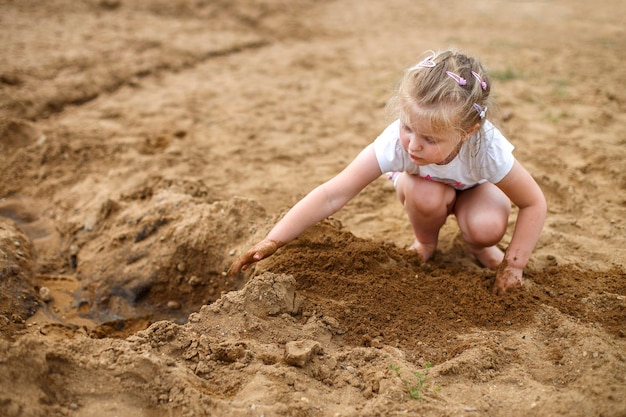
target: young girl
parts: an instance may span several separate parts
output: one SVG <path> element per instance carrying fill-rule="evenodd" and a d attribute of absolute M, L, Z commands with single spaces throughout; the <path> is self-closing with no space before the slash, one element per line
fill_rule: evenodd
<path fill-rule="evenodd" d="M 437 245 L 439 232 L 449 214 L 454 214 L 468 249 L 484 266 L 497 270 L 493 293 L 501 294 L 512 288 L 521 287 L 523 271 L 539 238 L 546 215 L 546 203 L 543 193 L 532 177 L 512 155 L 513 147 L 495 126 L 486 119 L 490 101 L 491 80 L 479 61 L 455 51 L 445 51 L 431 55 L 405 72 L 397 94 L 390 103 L 395 105 L 398 119 L 386 128 L 378 138 L 364 149 L 342 172 L 313 190 L 293 207 L 274 227 L 264 239 L 238 258 L 229 269 L 229 274 L 234 274 L 267 257 L 311 226 L 337 212 L 366 186 L 385 172 L 392 179 L 398 196 L 406 211 L 416 240 L 410 247 L 426 261 L 434 254 Z M 511 202 L 520 209 L 510 244 L 505 254 L 496 245 L 506 233 Z"/>

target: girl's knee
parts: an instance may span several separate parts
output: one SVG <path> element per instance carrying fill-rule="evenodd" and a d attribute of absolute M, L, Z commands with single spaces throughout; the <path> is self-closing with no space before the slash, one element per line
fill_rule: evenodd
<path fill-rule="evenodd" d="M 447 211 L 454 201 L 455 195 L 454 189 L 444 184 L 422 179 L 418 177 L 408 178 L 402 184 L 402 189 L 401 200 L 405 207 L 424 213 L 430 213 Z"/>
<path fill-rule="evenodd" d="M 494 185 L 489 183 L 485 183 L 472 189 L 463 192 L 459 196 L 455 205 L 455 214 L 464 239 L 469 244 L 481 246 L 491 246 L 497 244 L 502 238 L 507 230 L 510 211 L 511 206 L 508 197 Z"/>
<path fill-rule="evenodd" d="M 484 213 L 480 214 L 476 213 L 474 215 L 459 224 L 464 240 L 470 244 L 482 246 L 491 246 L 497 244 L 503 237 L 506 231 L 508 220 L 508 216 L 503 216 L 496 213 Z"/>

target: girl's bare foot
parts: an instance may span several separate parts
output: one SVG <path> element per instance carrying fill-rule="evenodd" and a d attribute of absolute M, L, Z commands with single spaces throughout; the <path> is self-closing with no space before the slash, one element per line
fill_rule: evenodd
<path fill-rule="evenodd" d="M 484 247 L 480 247 L 468 245 L 470 251 L 478 260 L 482 265 L 495 271 L 502 262 L 504 258 L 504 252 L 496 246 Z"/>
<path fill-rule="evenodd" d="M 406 249 L 409 250 L 416 251 L 421 257 L 423 262 L 428 261 L 432 256 L 436 250 L 437 244 L 423 244 L 419 241 L 415 240 L 413 244 L 412 244 Z"/>

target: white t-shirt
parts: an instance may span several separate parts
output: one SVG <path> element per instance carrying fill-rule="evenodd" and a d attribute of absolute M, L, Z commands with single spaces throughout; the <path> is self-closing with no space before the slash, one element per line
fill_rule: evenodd
<path fill-rule="evenodd" d="M 374 142 L 375 153 L 382 172 L 404 172 L 447 184 L 459 190 L 463 190 L 485 182 L 497 183 L 507 175 L 513 166 L 515 159 L 512 153 L 514 147 L 490 121 L 485 121 L 482 128 L 482 134 L 476 133 L 470 137 L 469 141 L 464 142 L 455 158 L 447 164 L 443 165 L 431 164 L 424 166 L 418 166 L 413 163 L 409 155 L 402 147 L 400 141 L 400 123 L 398 119 L 385 129 Z"/>

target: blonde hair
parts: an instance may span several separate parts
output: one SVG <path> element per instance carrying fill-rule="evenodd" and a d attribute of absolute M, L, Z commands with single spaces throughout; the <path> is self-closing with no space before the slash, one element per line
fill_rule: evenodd
<path fill-rule="evenodd" d="M 434 130 L 443 132 L 455 130 L 462 134 L 472 131 L 476 124 L 482 125 L 486 117 L 487 108 L 492 106 L 490 101 L 491 79 L 481 63 L 476 59 L 453 50 L 448 50 L 439 52 L 429 52 L 427 57 L 419 63 L 407 69 L 399 84 L 398 90 L 388 103 L 388 109 L 392 111 L 397 119 L 402 111 L 406 116 L 415 115 L 427 118 Z"/>

